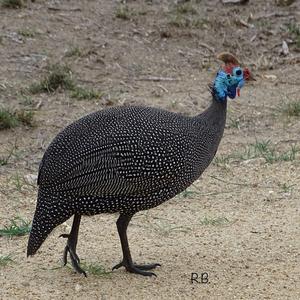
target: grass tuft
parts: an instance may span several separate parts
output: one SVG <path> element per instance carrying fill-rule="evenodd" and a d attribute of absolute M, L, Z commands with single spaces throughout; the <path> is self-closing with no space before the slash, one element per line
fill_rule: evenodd
<path fill-rule="evenodd" d="M 24 37 L 29 38 L 34 38 L 36 36 L 36 32 L 32 30 L 28 29 L 21 29 L 17 31 L 18 34 Z"/>
<path fill-rule="evenodd" d="M 179 14 L 190 14 L 195 15 L 199 13 L 197 11 L 191 3 L 184 3 L 176 5 L 175 10 L 176 13 Z"/>
<path fill-rule="evenodd" d="M 78 86 L 74 88 L 70 95 L 72 99 L 73 98 L 80 100 L 90 100 L 98 98 L 99 98 L 103 95 L 101 93 L 92 89 L 81 87 Z"/>
<path fill-rule="evenodd" d="M 0 166 L 4 166 L 8 164 L 9 161 L 13 154 L 13 150 L 12 150 L 4 157 L 0 157 Z"/>
<path fill-rule="evenodd" d="M 30 227 L 30 222 L 26 221 L 23 219 L 19 217 L 17 217 L 13 219 L 10 219 L 10 225 L 9 225 L 4 226 L 4 228 L 0 229 L 0 236 L 5 236 L 9 237 L 16 236 L 22 236 L 26 235 L 30 232 L 31 226 Z"/>
<path fill-rule="evenodd" d="M 0 2 L 2 7 L 5 8 L 11 8 L 15 9 L 24 7 L 24 1 L 22 0 L 1 0 Z"/>
<path fill-rule="evenodd" d="M 17 111 L 16 110 L 15 114 L 18 121 L 25 125 L 32 127 L 34 126 L 34 121 L 33 116 L 34 118 L 34 112 L 31 110 L 26 110 L 22 109 Z"/>
<path fill-rule="evenodd" d="M 7 165 L 12 156 L 15 156 L 16 155 L 17 147 L 16 142 L 11 148 L 7 150 L 7 154 L 4 156 L 0 157 L 0 166 L 2 166 Z"/>
<path fill-rule="evenodd" d="M 24 110 L 24 109 L 13 111 L 10 110 L 5 108 L 1 108 L 0 111 L 0 130 L 13 128 L 16 127 L 21 124 L 29 126 L 34 126 L 34 120 L 33 122 L 34 112 L 30 110 Z"/>
<path fill-rule="evenodd" d="M 75 46 L 76 47 L 73 47 L 66 51 L 65 56 L 66 57 L 80 57 L 82 54 L 82 52 L 79 47 Z"/>
<path fill-rule="evenodd" d="M 15 187 L 18 192 L 21 192 L 24 185 L 25 184 L 24 177 L 21 176 L 17 173 L 12 176 L 11 177 L 11 181 L 12 183 Z"/>
<path fill-rule="evenodd" d="M 170 19 L 169 24 L 176 27 L 181 28 L 203 28 L 207 27 L 208 21 L 207 19 L 203 18 L 201 18 L 198 14 L 198 12 L 194 6 L 190 3 L 184 3 L 182 4 L 177 4 L 174 9 L 173 8 L 170 12 Z"/>
<path fill-rule="evenodd" d="M 266 162 L 270 164 L 282 161 L 285 162 L 289 161 L 293 161 L 296 159 L 297 155 L 300 151 L 300 149 L 295 145 L 291 145 L 289 150 L 283 151 L 285 152 L 280 152 L 276 147 L 276 146 L 272 144 L 270 140 L 264 141 L 257 141 L 253 144 L 251 144 L 245 148 L 243 152 L 237 152 L 230 154 L 226 156 L 216 156 L 214 160 L 214 164 L 218 166 L 223 166 L 230 163 L 232 161 L 240 161 L 249 160 L 257 158 L 264 158 Z"/>
<path fill-rule="evenodd" d="M 294 184 L 290 185 L 286 183 L 282 183 L 284 184 L 280 184 L 278 185 L 279 187 L 282 191 L 281 193 L 290 193 L 293 189 L 294 185 L 295 186 Z"/>
<path fill-rule="evenodd" d="M 41 93 L 50 93 L 55 91 L 60 88 L 66 90 L 70 90 L 70 97 L 80 100 L 89 100 L 102 97 L 102 93 L 89 88 L 81 87 L 76 84 L 71 75 L 72 74 L 71 70 L 68 66 L 55 64 L 48 67 L 50 73 L 39 82 L 31 84 L 28 89 L 30 93 L 34 94 Z M 28 115 L 24 116 L 24 121 L 29 120 L 30 116 Z"/>
<path fill-rule="evenodd" d="M 104 267 L 96 263 L 92 263 L 88 264 L 84 262 L 81 262 L 81 267 L 89 274 L 91 274 L 97 276 L 110 276 L 112 272 L 108 271 L 106 271 Z"/>
<path fill-rule="evenodd" d="M 300 36 L 300 25 L 296 23 L 290 23 L 287 25 L 287 29 L 289 33 L 294 34 L 298 36 Z"/>
<path fill-rule="evenodd" d="M 19 122 L 17 118 L 14 113 L 9 110 L 4 108 L 0 108 L 0 130 L 5 129 L 13 128 L 19 125 Z"/>
<path fill-rule="evenodd" d="M 181 28 L 200 29 L 198 28 L 203 29 L 206 27 L 207 27 L 207 23 L 208 23 L 206 19 L 202 19 L 198 17 L 197 18 L 184 15 L 176 14 L 172 16 L 169 22 L 169 24 L 173 26 L 179 28 Z"/>
<path fill-rule="evenodd" d="M 59 88 L 61 88 L 67 90 L 73 90 L 75 86 L 74 82 L 71 75 L 71 71 L 69 67 L 65 65 L 53 64 L 55 65 L 51 65 L 48 67 L 49 73 L 49 74 L 39 82 L 38 83 L 34 83 L 29 86 L 29 92 L 33 94 L 42 93 L 50 93 L 55 91 Z"/>
<path fill-rule="evenodd" d="M 178 197 L 185 198 L 189 198 L 196 194 L 198 194 L 198 192 L 187 189 L 185 190 L 177 196 L 180 196 Z"/>
<path fill-rule="evenodd" d="M 295 40 L 295 41 L 297 48 L 300 48 L 300 24 L 298 23 L 291 23 L 287 25 L 287 31 L 292 35 Z"/>
<path fill-rule="evenodd" d="M 120 19 L 125 20 L 129 20 L 131 16 L 131 14 L 127 5 L 119 5 L 116 11 L 115 16 Z"/>
<path fill-rule="evenodd" d="M 250 146 L 246 148 L 244 153 L 242 153 L 240 157 L 242 160 L 246 160 L 261 157 L 265 159 L 267 163 L 271 163 L 270 164 L 281 161 L 294 161 L 296 157 L 297 152 L 299 152 L 299 149 L 294 145 L 291 146 L 290 150 L 280 153 L 276 148 L 271 142 L 270 140 L 265 140 L 267 141 L 258 141 L 257 140 L 255 144 L 250 144 Z"/>
<path fill-rule="evenodd" d="M 293 116 L 299 117 L 300 115 L 300 101 L 293 101 L 295 102 L 290 102 L 285 104 L 282 109 L 284 114 L 290 117 L 295 117 Z"/>
<path fill-rule="evenodd" d="M 11 258 L 11 255 L 7 255 L 5 256 L 0 256 L 0 267 L 4 267 L 10 263 L 15 261 Z"/>
<path fill-rule="evenodd" d="M 228 156 L 222 155 L 218 155 L 220 156 L 215 156 L 214 161 L 213 159 L 213 164 L 215 164 L 217 166 L 225 166 L 229 164 L 231 156 L 229 154 Z"/>
<path fill-rule="evenodd" d="M 239 119 L 229 118 L 227 124 L 228 128 L 231 128 L 240 129 L 240 121 Z"/>

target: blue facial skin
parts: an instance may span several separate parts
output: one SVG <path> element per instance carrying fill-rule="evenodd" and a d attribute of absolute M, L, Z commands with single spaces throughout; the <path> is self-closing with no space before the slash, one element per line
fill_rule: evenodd
<path fill-rule="evenodd" d="M 232 99 L 236 98 L 236 93 L 237 89 L 241 89 L 243 86 L 245 82 L 242 69 L 239 67 L 235 67 L 232 72 L 232 74 L 228 74 L 224 71 L 223 70 L 219 70 L 215 79 L 214 84 L 214 89 L 216 93 L 216 95 L 219 101 L 225 101 L 227 98 L 227 96 Z"/>

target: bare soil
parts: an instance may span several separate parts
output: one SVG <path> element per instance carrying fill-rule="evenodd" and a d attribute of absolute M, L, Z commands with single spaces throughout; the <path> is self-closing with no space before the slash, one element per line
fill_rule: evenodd
<path fill-rule="evenodd" d="M 209 104 L 210 96 L 207 87 L 220 65 L 216 58 L 217 52 L 228 51 L 235 53 L 253 72 L 257 81 L 244 87 L 241 97 L 229 103 L 227 127 L 215 160 L 199 180 L 185 193 L 154 209 L 138 213 L 129 226 L 128 235 L 134 260 L 140 263 L 158 262 L 163 265 L 155 270 L 157 277 L 145 278 L 119 269 L 105 276 L 89 273 L 87 279 L 75 273 L 70 267 L 61 267 L 65 240 L 57 237 L 61 234 L 69 232 L 72 219 L 56 228 L 33 258 L 26 259 L 26 248 L 28 235 L 19 237 L 0 237 L 0 256 L 11 255 L 13 262 L 0 266 L 0 299 L 300 299 L 300 220 L 299 216 L 300 170 L 299 151 L 292 159 L 284 159 L 281 155 L 300 146 L 300 118 L 283 113 L 287 103 L 300 101 L 299 33 L 293 26 L 300 23 L 300 4 L 298 0 L 289 6 L 277 6 L 274 1 L 251 0 L 245 5 L 224 5 L 219 1 L 187 1 L 189 10 L 176 9 L 175 1 L 127 1 L 126 8 L 118 1 L 27 1 L 25 7 L 18 9 L 0 8 L 0 106 L 34 111 L 34 126 L 21 126 L 0 131 L 0 159 L 14 151 L 7 164 L 0 166 L 0 229 L 10 224 L 10 220 L 18 216 L 31 221 L 35 207 L 37 188 L 34 181 L 43 152 L 56 134 L 69 123 L 90 112 L 111 106 L 136 104 L 149 105 L 191 115 L 201 112 Z M 115 224 L 118 215 L 99 215 L 92 217 L 84 217 L 80 229 L 78 253 L 84 263 L 101 265 L 108 271 L 121 259 L 121 251 Z M 70 97 L 70 92 L 60 89 L 53 93 L 28 94 L 24 89 L 47 74 L 47 64 L 69 64 L 76 84 L 100 91 L 103 95 L 93 100 L 78 100 Z M 251 145 L 267 141 L 275 147 L 277 158 L 271 161 L 262 156 L 254 157 L 245 152 Z M 289 44 L 289 55 L 280 55 L 283 39 Z M 191 281 L 192 273 L 197 273 L 199 283 Z"/>

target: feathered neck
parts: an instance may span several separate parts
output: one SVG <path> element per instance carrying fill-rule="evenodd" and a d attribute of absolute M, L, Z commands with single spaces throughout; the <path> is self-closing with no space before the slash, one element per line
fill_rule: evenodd
<path fill-rule="evenodd" d="M 200 114 L 195 117 L 196 120 L 201 121 L 199 120 L 204 121 L 209 124 L 211 124 L 214 126 L 218 126 L 224 127 L 225 125 L 226 120 L 227 104 L 227 99 L 221 100 L 219 100 L 216 93 L 213 88 L 210 88 L 212 98 L 210 106 L 204 111 Z"/>

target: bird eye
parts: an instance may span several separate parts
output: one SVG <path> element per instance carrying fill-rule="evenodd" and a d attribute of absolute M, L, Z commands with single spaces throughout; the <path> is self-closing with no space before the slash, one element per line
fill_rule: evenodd
<path fill-rule="evenodd" d="M 231 75 L 229 74 L 227 74 L 227 79 L 230 79 Z"/>
<path fill-rule="evenodd" d="M 242 74 L 242 70 L 238 69 L 236 72 L 236 75 L 240 76 Z"/>

